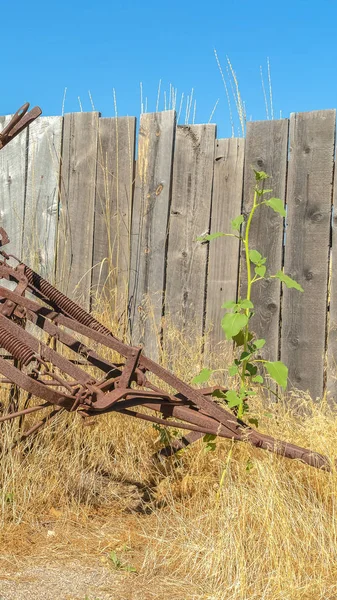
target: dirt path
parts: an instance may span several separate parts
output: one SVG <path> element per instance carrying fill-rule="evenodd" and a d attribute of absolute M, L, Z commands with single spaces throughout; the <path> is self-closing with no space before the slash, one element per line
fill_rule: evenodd
<path fill-rule="evenodd" d="M 67 565 L 61 564 L 50 564 L 43 566 L 30 566 L 24 567 L 17 571 L 11 569 L 6 572 L 2 571 L 0 575 L 0 600 L 131 600 L 133 583 L 130 579 L 135 577 L 131 574 L 118 572 L 99 564 L 99 562 L 86 565 L 79 562 L 73 562 Z M 122 593 L 120 589 L 126 589 Z"/>

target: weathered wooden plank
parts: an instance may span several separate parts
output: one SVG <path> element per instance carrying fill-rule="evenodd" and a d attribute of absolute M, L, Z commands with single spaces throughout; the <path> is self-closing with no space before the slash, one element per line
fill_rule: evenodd
<path fill-rule="evenodd" d="M 287 186 L 288 224 L 286 235 L 284 271 L 302 285 L 305 294 L 283 287 L 281 345 L 281 359 L 289 366 L 289 383 L 295 388 L 308 391 L 314 400 L 323 394 L 323 374 L 326 328 L 328 265 L 333 168 L 335 125 L 335 110 L 327 110 L 308 113 L 292 114 L 290 122 L 290 155 Z"/>
<path fill-rule="evenodd" d="M 146 353 L 153 358 L 158 358 L 158 349 L 157 338 L 161 325 L 163 295 L 165 276 L 165 253 L 167 238 L 168 216 L 171 190 L 172 163 L 176 116 L 175 111 L 166 111 L 161 113 L 142 114 L 140 124 L 137 167 L 132 218 L 131 264 L 129 296 L 130 300 L 130 327 L 133 343 L 142 343 L 145 347 Z"/>
<path fill-rule="evenodd" d="M 116 118 L 99 118 L 98 157 L 96 187 L 94 240 L 92 282 L 93 292 L 103 292 L 109 295 L 109 300 L 118 317 L 126 313 L 128 297 L 128 287 L 130 267 L 130 250 L 132 195 L 134 176 L 135 133 L 136 121 L 135 117 L 120 117 Z"/>
<path fill-rule="evenodd" d="M 335 162 L 334 169 L 334 183 L 333 206 L 332 231 L 332 246 L 330 252 L 330 291 L 328 319 L 327 359 L 327 376 L 326 385 L 327 399 L 329 403 L 336 405 L 337 401 L 337 267 L 336 269 L 337 261 L 337 171 Z"/>
<path fill-rule="evenodd" d="M 0 151 L 0 200 L 1 226 L 4 227 L 8 234 L 11 242 L 8 251 L 20 258 L 22 253 L 22 246 L 24 214 L 25 185 L 27 161 L 27 149 L 28 131 L 26 129 Z M 11 119 L 11 116 L 0 117 L 0 130 L 1 132 Z"/>
<path fill-rule="evenodd" d="M 27 175 L 23 248 L 23 260 L 44 277 L 52 281 L 55 277 L 55 266 L 57 233 L 61 148 L 63 117 L 42 117 L 29 126 L 28 168 Z"/>
<path fill-rule="evenodd" d="M 253 204 L 255 181 L 254 170 L 266 172 L 271 177 L 264 181 L 264 189 L 272 189 L 272 193 L 266 194 L 264 200 L 273 197 L 281 198 L 285 203 L 288 150 L 288 134 L 289 124 L 288 119 L 247 123 L 244 177 L 244 188 L 243 211 L 247 218 Z M 251 298 L 254 305 L 255 314 L 250 323 L 251 329 L 258 337 L 267 340 L 260 354 L 270 360 L 278 360 L 279 346 L 280 298 L 281 293 L 279 279 L 267 279 L 253 284 Z M 267 260 L 266 265 L 267 269 L 266 274 L 273 275 L 282 268 L 284 219 L 277 213 L 267 206 L 261 206 L 255 212 L 250 229 L 249 242 L 250 248 L 258 250 Z M 241 296 L 245 298 L 247 286 L 245 252 L 242 244 L 241 251 L 240 284 Z M 254 266 L 252 272 L 254 276 Z"/>
<path fill-rule="evenodd" d="M 92 266 L 94 219 L 98 134 L 98 113 L 74 113 L 65 115 L 63 131 L 61 176 L 60 185 L 60 213 L 57 258 L 57 283 L 60 289 L 81 303 L 83 307 L 88 309 L 90 305 L 91 272 Z"/>
<path fill-rule="evenodd" d="M 208 245 L 196 242 L 196 238 L 209 230 L 211 205 L 216 129 L 215 125 L 177 126 L 173 171 L 172 200 L 170 213 L 165 302 L 165 313 L 173 326 L 201 336 L 203 332 L 205 305 L 206 279 Z"/>
<path fill-rule="evenodd" d="M 241 213 L 242 201 L 244 154 L 245 148 L 245 139 L 236 138 L 216 140 L 215 151 L 214 173 L 211 216 L 211 233 L 222 232 L 231 233 L 231 221 Z M 221 305 L 226 301 L 236 299 L 237 295 L 239 260 L 239 239 L 224 237 L 210 242 L 209 253 L 207 288 L 206 319 L 206 331 L 210 331 L 209 338 L 212 347 L 224 339 L 224 335 L 221 325 Z"/>

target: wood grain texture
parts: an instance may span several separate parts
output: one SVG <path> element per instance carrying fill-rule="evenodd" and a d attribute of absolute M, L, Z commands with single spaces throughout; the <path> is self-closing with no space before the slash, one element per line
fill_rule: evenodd
<path fill-rule="evenodd" d="M 60 186 L 60 213 L 57 258 L 57 285 L 65 293 L 78 301 L 84 308 L 89 309 L 90 303 L 91 275 L 93 250 L 94 213 L 95 203 L 98 133 L 98 121 L 99 113 L 75 113 L 65 115 L 63 132 L 61 177 Z"/>
<path fill-rule="evenodd" d="M 53 282 L 55 278 L 55 263 L 59 199 L 59 186 L 61 151 L 63 117 L 42 117 L 29 126 L 28 168 L 27 175 L 23 248 L 22 257 L 30 266 L 44 277 Z"/>
<path fill-rule="evenodd" d="M 284 271 L 301 284 L 305 294 L 283 287 L 281 347 L 281 359 L 289 366 L 289 382 L 292 387 L 309 392 L 314 400 L 323 394 L 323 374 L 326 326 L 328 266 L 334 147 L 335 125 L 335 110 L 295 114 L 291 115 L 290 124 L 290 155 L 287 186 L 288 222 L 286 237 Z"/>
<path fill-rule="evenodd" d="M 288 132 L 289 124 L 288 120 L 276 120 L 274 121 L 262 121 L 247 124 L 244 178 L 244 189 L 243 210 L 246 220 L 253 204 L 255 181 L 254 170 L 266 172 L 271 177 L 264 181 L 264 189 L 272 189 L 272 193 L 265 194 L 264 200 L 273 197 L 281 198 L 285 204 L 288 149 Z M 262 356 L 274 361 L 278 360 L 279 344 L 280 300 L 280 282 L 276 278 L 257 282 L 253 285 L 251 298 L 254 305 L 255 314 L 250 323 L 251 329 L 258 337 L 266 340 L 266 344 L 261 351 Z M 258 250 L 267 260 L 266 264 L 267 268 L 266 274 L 274 274 L 282 268 L 284 219 L 277 213 L 267 206 L 261 206 L 255 212 L 250 229 L 249 242 L 250 248 Z M 246 262 L 243 244 L 241 250 L 240 287 L 242 297 L 246 297 Z M 254 275 L 254 265 L 252 265 L 252 275 Z"/>
<path fill-rule="evenodd" d="M 126 312 L 128 297 L 128 289 L 130 262 L 131 217 L 134 176 L 135 134 L 136 119 L 132 117 L 119 117 L 117 118 L 99 118 L 99 127 L 97 177 L 95 208 L 95 217 L 92 283 L 93 291 L 103 292 L 109 296 L 109 301 L 117 317 Z"/>
<path fill-rule="evenodd" d="M 330 404 L 337 405 L 337 171 L 335 162 L 334 169 L 334 183 L 333 206 L 332 231 L 332 245 L 330 255 L 330 301 L 328 317 L 327 357 L 327 378 L 326 383 L 327 399 Z"/>
<path fill-rule="evenodd" d="M 172 165 L 176 115 L 174 110 L 160 113 L 142 114 L 140 122 L 137 165 L 132 219 L 131 260 L 129 303 L 130 309 L 130 327 L 133 343 L 144 345 L 146 353 L 154 359 L 158 358 L 158 336 L 161 326 L 165 272 L 165 252 L 167 239 L 168 216 L 171 194 Z"/>
<path fill-rule="evenodd" d="M 207 259 L 208 255 L 208 244 L 197 243 L 196 238 L 209 230 L 210 220 L 216 129 L 215 125 L 177 126 L 173 173 L 172 198 L 169 227 L 169 237 L 167 261 L 167 280 L 165 298 L 165 312 L 173 326 L 201 336 L 203 332 L 205 305 Z"/>
<path fill-rule="evenodd" d="M 23 230 L 24 216 L 25 188 L 26 179 L 27 159 L 28 130 L 24 130 L 19 135 L 0 151 L 0 199 L 1 225 L 7 232 L 10 239 L 10 244 L 7 251 L 15 255 L 20 258 L 22 253 Z M 0 132 L 10 122 L 11 116 L 0 117 Z"/>
<path fill-rule="evenodd" d="M 210 233 L 222 232 L 231 233 L 231 221 L 241 214 L 242 205 L 243 173 L 245 145 L 245 139 L 236 138 L 216 140 L 215 147 L 214 174 L 212 198 L 211 221 Z M 237 295 L 239 260 L 239 240 L 231 237 L 224 237 L 210 242 L 209 249 L 206 314 L 206 331 L 210 331 L 209 339 L 211 347 L 224 340 L 224 333 L 221 326 L 221 319 L 222 315 L 221 306 L 226 301 L 236 299 Z"/>

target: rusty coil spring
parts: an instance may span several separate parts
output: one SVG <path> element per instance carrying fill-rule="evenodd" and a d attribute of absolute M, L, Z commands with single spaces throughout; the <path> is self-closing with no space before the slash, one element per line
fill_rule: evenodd
<path fill-rule="evenodd" d="M 0 343 L 1 347 L 5 348 L 13 357 L 21 361 L 25 365 L 27 365 L 34 359 L 35 355 L 34 351 L 29 347 L 18 339 L 12 334 L 2 327 L 0 325 Z"/>
<path fill-rule="evenodd" d="M 25 274 L 28 280 L 29 284 L 33 286 L 38 290 L 52 302 L 56 305 L 61 308 L 61 310 L 69 315 L 80 323 L 100 333 L 108 335 L 111 337 L 111 332 L 101 324 L 93 317 L 72 300 L 67 297 L 39 275 L 26 265 L 25 265 Z"/>

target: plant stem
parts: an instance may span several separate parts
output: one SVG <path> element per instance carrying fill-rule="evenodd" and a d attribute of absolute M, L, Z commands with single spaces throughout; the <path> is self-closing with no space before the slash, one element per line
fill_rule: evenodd
<path fill-rule="evenodd" d="M 256 209 L 258 205 L 257 201 L 258 195 L 256 187 L 254 194 L 253 205 L 248 218 L 244 236 L 243 241 L 245 249 L 245 254 L 247 274 L 247 293 L 246 297 L 249 301 L 251 297 L 252 278 L 251 271 L 251 263 L 249 255 L 249 236 L 252 219 Z M 248 360 L 243 360 L 241 369 L 241 387 L 245 387 L 246 369 Z M 249 320 L 248 321 L 244 331 L 244 352 L 247 352 L 248 343 L 249 335 Z M 244 400 L 243 398 L 238 407 L 238 418 L 241 419 L 243 415 L 243 410 Z M 248 308 L 244 311 L 248 319 L 249 319 L 250 309 Z"/>

